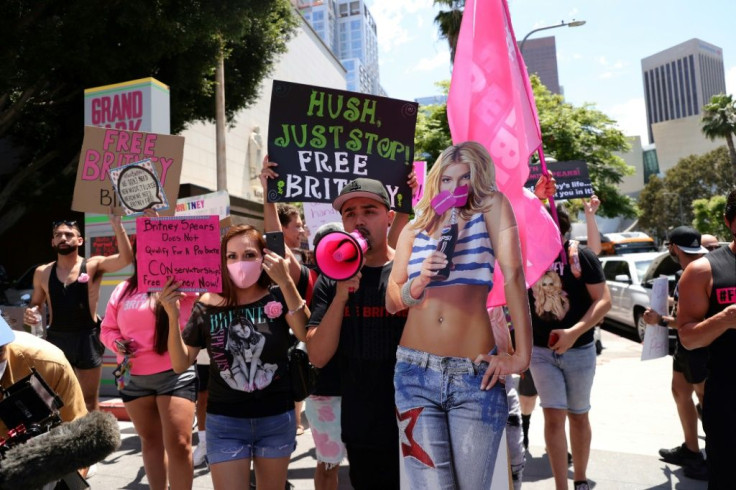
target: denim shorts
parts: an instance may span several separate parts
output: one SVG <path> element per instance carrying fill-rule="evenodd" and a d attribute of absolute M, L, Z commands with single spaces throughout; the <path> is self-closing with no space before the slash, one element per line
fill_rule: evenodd
<path fill-rule="evenodd" d="M 290 410 L 281 414 L 272 416 L 253 418 L 239 418 L 207 413 L 206 445 L 208 462 L 213 464 L 244 459 L 261 458 L 281 458 L 290 456 L 296 448 L 296 423 L 294 411 Z"/>
<path fill-rule="evenodd" d="M 320 396 L 312 395 L 305 400 L 305 411 L 310 427 L 315 446 L 317 460 L 331 466 L 339 465 L 346 453 L 346 448 L 341 439 L 341 396 Z"/>
<path fill-rule="evenodd" d="M 150 396 L 160 396 L 164 395 L 180 397 L 195 402 L 197 397 L 196 384 L 196 375 L 193 366 L 182 373 L 177 374 L 172 370 L 168 370 L 163 372 L 147 375 L 131 375 L 124 388 L 119 392 L 124 403 L 143 397 Z"/>
<path fill-rule="evenodd" d="M 590 409 L 590 396 L 596 368 L 596 359 L 595 344 L 592 342 L 577 348 L 572 348 L 562 354 L 558 354 L 545 347 L 534 346 L 532 350 L 531 369 L 540 400 L 540 404 L 543 408 L 560 409 L 575 414 L 587 413 Z"/>
<path fill-rule="evenodd" d="M 490 488 L 498 448 L 509 416 L 506 391 L 503 384 L 497 383 L 489 390 L 479 389 L 488 365 L 485 361 L 477 364 L 466 358 L 439 356 L 399 346 L 394 381 L 403 466 L 412 488 L 452 488 L 473 489 Z"/>

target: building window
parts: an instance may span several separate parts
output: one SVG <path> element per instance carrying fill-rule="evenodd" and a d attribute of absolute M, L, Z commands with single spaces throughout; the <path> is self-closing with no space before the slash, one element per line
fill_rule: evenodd
<path fill-rule="evenodd" d="M 686 110 L 686 103 L 684 82 L 682 64 L 682 59 L 677 59 L 677 68 L 679 83 L 679 92 L 678 97 L 682 110 L 683 117 L 690 115 L 692 115 L 690 111 L 689 115 Z"/>
<path fill-rule="evenodd" d="M 696 114 L 700 114 L 700 107 L 698 104 L 698 100 L 696 91 L 695 78 L 695 73 L 694 60 L 692 55 L 689 56 L 691 79 L 692 94 L 694 113 Z"/>

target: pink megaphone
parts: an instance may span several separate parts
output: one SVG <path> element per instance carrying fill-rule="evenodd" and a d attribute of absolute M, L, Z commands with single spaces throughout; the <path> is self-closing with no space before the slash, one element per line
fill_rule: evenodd
<path fill-rule="evenodd" d="M 326 234 L 319 242 L 315 250 L 315 258 L 318 268 L 326 277 L 338 281 L 346 280 L 356 275 L 362 266 L 364 254 L 368 247 L 368 243 L 358 230 L 348 233 L 341 231 L 336 231 Z"/>

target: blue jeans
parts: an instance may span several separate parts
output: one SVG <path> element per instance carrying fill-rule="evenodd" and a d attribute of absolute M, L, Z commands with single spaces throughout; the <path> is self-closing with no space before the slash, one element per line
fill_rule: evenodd
<path fill-rule="evenodd" d="M 399 346 L 394 381 L 399 429 L 404 468 L 413 488 L 477 490 L 490 488 L 496 456 L 508 415 L 506 392 L 503 384 L 498 383 L 486 391 L 480 389 L 481 380 L 487 368 L 487 363 L 475 364 L 468 358 L 443 357 Z"/>
<path fill-rule="evenodd" d="M 278 415 L 256 418 L 239 418 L 216 414 L 207 413 L 207 429 L 206 433 L 207 449 L 207 457 L 210 464 L 214 464 L 242 459 L 263 458 L 281 458 L 290 456 L 296 447 L 296 423 L 293 410 Z"/>
<path fill-rule="evenodd" d="M 593 342 L 577 348 L 572 348 L 562 354 L 557 354 L 549 348 L 534 346 L 532 350 L 531 369 L 540 400 L 540 405 L 545 408 L 566 410 L 574 414 L 580 414 L 587 413 L 590 409 L 590 398 L 596 367 L 596 359 L 595 344 Z"/>

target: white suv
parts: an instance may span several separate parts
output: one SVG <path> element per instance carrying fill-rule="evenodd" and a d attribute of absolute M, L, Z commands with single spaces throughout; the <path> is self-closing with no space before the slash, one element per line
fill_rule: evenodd
<path fill-rule="evenodd" d="M 669 257 L 668 252 L 647 252 L 613 256 L 599 257 L 603 268 L 605 278 L 611 294 L 612 305 L 605 318 L 635 329 L 639 339 L 643 341 L 646 324 L 642 318 L 645 310 L 650 306 L 651 286 L 651 281 L 663 274 L 668 276 L 670 280 L 670 296 L 673 291 L 676 271 L 681 267 Z"/>

